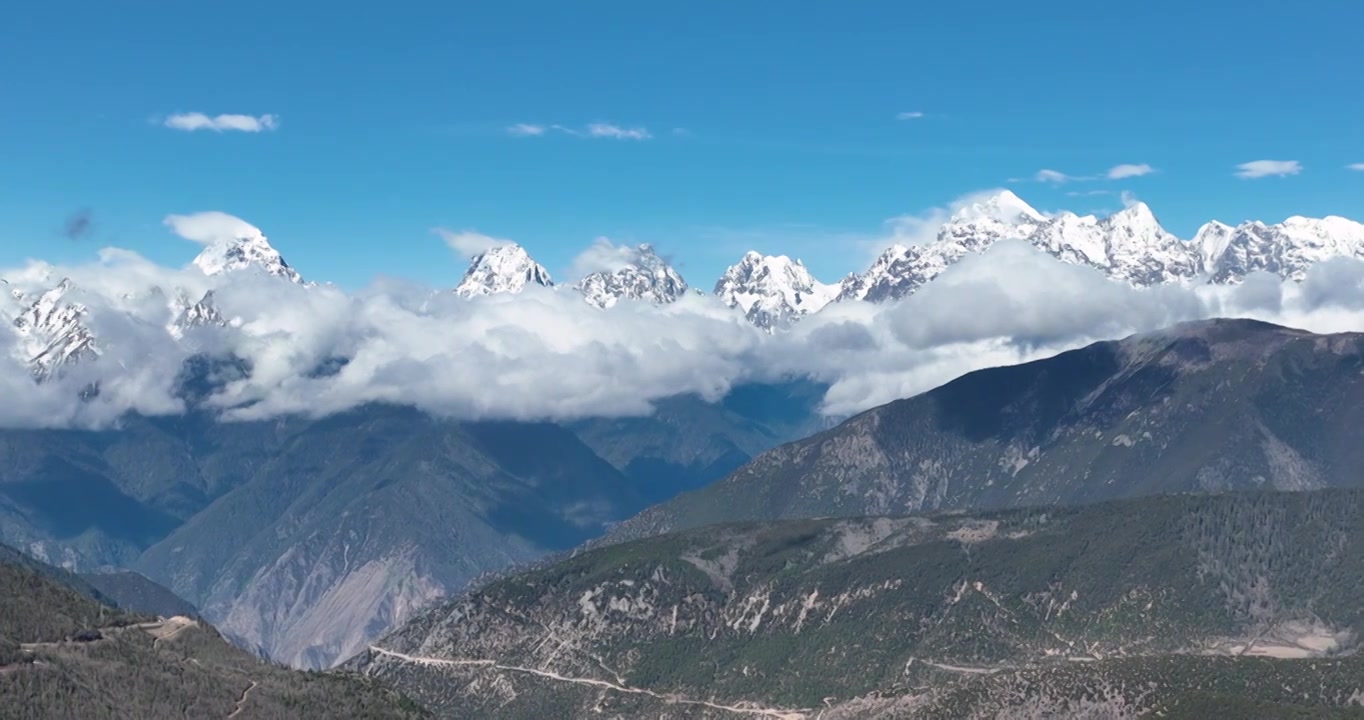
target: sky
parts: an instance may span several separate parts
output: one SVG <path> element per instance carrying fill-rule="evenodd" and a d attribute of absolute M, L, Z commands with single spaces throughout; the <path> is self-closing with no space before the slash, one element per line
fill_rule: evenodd
<path fill-rule="evenodd" d="M 467 264 L 433 230 L 473 231 L 518 241 L 557 276 L 597 237 L 655 244 L 694 285 L 707 287 L 746 250 L 800 257 L 826 282 L 864 268 L 887 219 L 936 207 L 978 189 L 1007 186 L 1039 209 L 1102 213 L 1119 209 L 1123 191 L 1148 203 L 1168 230 L 1187 238 L 1204 222 L 1337 214 L 1364 220 L 1364 145 L 1363 5 L 1345 0 L 1268 0 L 1235 5 L 1164 0 L 1141 3 L 959 1 L 954 3 L 600 2 L 406 2 L 325 6 L 245 0 L 226 4 L 21 2 L 0 15 L 0 268 L 38 257 L 57 263 L 94 262 L 102 246 L 128 248 L 163 266 L 181 267 L 200 249 L 163 226 L 166 215 L 222 210 L 260 227 L 303 276 L 358 289 L 383 276 L 439 287 L 455 285 Z"/>

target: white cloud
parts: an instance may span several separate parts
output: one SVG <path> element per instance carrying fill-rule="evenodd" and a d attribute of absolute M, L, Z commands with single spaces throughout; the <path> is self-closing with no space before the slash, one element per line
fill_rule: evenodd
<path fill-rule="evenodd" d="M 1108 179 L 1123 179 L 1144 176 L 1156 172 L 1155 168 L 1145 163 L 1139 164 L 1121 164 L 1109 169 L 1106 175 Z"/>
<path fill-rule="evenodd" d="M 200 244 L 207 245 L 217 242 L 262 234 L 259 229 L 242 219 L 226 213 L 215 211 L 207 211 L 186 215 L 171 214 L 164 218 L 163 224 L 167 226 L 176 234 L 183 238 Z"/>
<path fill-rule="evenodd" d="M 587 136 L 595 138 L 605 138 L 627 140 L 644 140 L 651 139 L 652 135 L 647 129 L 640 127 L 627 128 L 607 123 L 592 123 L 587 126 Z"/>
<path fill-rule="evenodd" d="M 1301 162 L 1294 160 L 1258 160 L 1239 164 L 1237 168 L 1236 177 L 1244 179 L 1254 179 L 1275 176 L 1282 176 L 1298 175 L 1302 170 Z"/>
<path fill-rule="evenodd" d="M 1069 191 L 1065 194 L 1070 197 L 1092 197 L 1112 195 L 1114 191 L 1108 190 L 1090 190 L 1086 191 Z"/>
<path fill-rule="evenodd" d="M 909 111 L 907 112 L 901 112 L 896 115 L 896 120 L 903 120 L 920 119 L 925 117 L 925 113 L 918 111 Z"/>
<path fill-rule="evenodd" d="M 517 123 L 506 128 L 507 133 L 513 136 L 520 137 L 530 137 L 543 135 L 547 130 L 546 126 L 526 123 Z"/>
<path fill-rule="evenodd" d="M 1364 171 L 1364 163 L 1353 163 L 1346 166 L 1347 169 L 1358 171 Z"/>
<path fill-rule="evenodd" d="M 452 231 L 444 228 L 435 228 L 434 232 L 438 234 L 446 244 L 462 258 L 471 258 L 496 247 L 514 244 L 511 240 L 493 237 L 471 230 Z"/>
<path fill-rule="evenodd" d="M 211 130 L 216 132 L 233 131 L 256 133 L 264 131 L 274 130 L 278 127 L 279 119 L 277 115 L 269 114 L 256 116 L 237 114 L 222 114 L 211 117 L 203 113 L 193 112 L 172 115 L 166 118 L 163 124 L 169 128 L 186 131 Z"/>
<path fill-rule="evenodd" d="M 1140 202 L 1135 193 L 1124 189 L 1120 194 L 1120 200 L 1125 208 L 1138 204 Z"/>

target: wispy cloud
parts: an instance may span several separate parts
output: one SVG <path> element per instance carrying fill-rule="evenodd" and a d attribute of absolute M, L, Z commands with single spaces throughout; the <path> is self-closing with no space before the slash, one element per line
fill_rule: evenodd
<path fill-rule="evenodd" d="M 530 123 L 517 123 L 507 127 L 506 132 L 513 137 L 539 137 L 554 132 L 582 138 L 626 140 L 648 140 L 655 136 L 645 127 L 629 127 L 597 121 L 582 128 L 578 128 L 557 124 L 546 125 Z M 677 128 L 673 130 L 673 135 L 687 135 L 686 129 Z"/>
<path fill-rule="evenodd" d="M 1107 178 L 1113 180 L 1144 176 L 1156 172 L 1156 169 L 1150 165 L 1145 163 L 1139 164 L 1120 164 L 1108 170 L 1106 174 Z"/>
<path fill-rule="evenodd" d="M 1354 163 L 1347 165 L 1347 169 L 1358 171 L 1364 171 L 1364 162 L 1359 163 Z"/>
<path fill-rule="evenodd" d="M 1039 182 L 1061 184 L 1080 179 L 1062 172 L 1050 169 L 1042 169 L 1035 174 L 1034 179 Z"/>
<path fill-rule="evenodd" d="M 268 114 L 257 116 L 238 114 L 221 114 L 211 117 L 203 113 L 193 112 L 171 115 L 164 120 L 163 125 L 168 128 L 191 132 L 201 130 L 210 130 L 216 132 L 235 131 L 253 133 L 274 130 L 280 125 L 278 115 Z"/>
<path fill-rule="evenodd" d="M 652 138 L 652 134 L 646 129 L 642 127 L 627 128 L 607 123 L 593 123 L 587 126 L 587 135 L 594 138 L 605 138 L 627 140 L 644 140 Z"/>
<path fill-rule="evenodd" d="M 897 113 L 896 118 L 898 120 L 905 120 L 920 119 L 925 117 L 925 113 L 920 111 L 909 111 Z"/>
<path fill-rule="evenodd" d="M 442 238 L 445 243 L 462 258 L 468 259 L 497 247 L 514 244 L 511 240 L 493 237 L 471 230 L 454 231 L 444 228 L 435 228 L 433 231 Z"/>
<path fill-rule="evenodd" d="M 1112 195 L 1114 191 L 1108 190 L 1089 190 L 1087 191 L 1070 191 L 1066 193 L 1067 196 L 1072 197 L 1091 197 Z"/>
<path fill-rule="evenodd" d="M 526 123 L 517 123 L 506 128 L 507 133 L 513 136 L 520 137 L 530 137 L 543 135 L 547 130 L 546 126 Z"/>
<path fill-rule="evenodd" d="M 1244 179 L 1255 179 L 1273 176 L 1281 177 L 1299 174 L 1303 170 L 1300 162 L 1296 160 L 1258 160 L 1239 164 L 1237 168 L 1236 177 Z"/>

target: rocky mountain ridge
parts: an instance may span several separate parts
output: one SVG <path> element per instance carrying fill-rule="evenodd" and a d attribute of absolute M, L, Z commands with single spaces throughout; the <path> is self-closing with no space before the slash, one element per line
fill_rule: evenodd
<path fill-rule="evenodd" d="M 1069 504 L 1173 492 L 1213 492 L 1259 488 L 1290 490 L 1356 486 L 1362 481 L 1354 469 L 1364 458 L 1352 437 L 1364 417 L 1364 333 L 1319 335 L 1247 320 L 1212 320 L 1098 344 L 1039 361 L 972 372 L 931 391 L 858 414 L 836 427 L 762 454 L 721 481 L 653 507 L 612 529 L 613 538 L 628 539 L 721 522 L 898 513 L 940 509 Z"/>

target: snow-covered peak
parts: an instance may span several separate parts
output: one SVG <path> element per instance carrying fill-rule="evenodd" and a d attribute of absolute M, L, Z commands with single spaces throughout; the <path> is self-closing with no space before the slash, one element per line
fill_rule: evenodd
<path fill-rule="evenodd" d="M 1200 274 L 1201 262 L 1194 248 L 1166 231 L 1146 204 L 1137 202 L 1101 221 L 1108 255 L 1107 271 L 1110 277 L 1136 285 L 1145 286 L 1188 279 Z"/>
<path fill-rule="evenodd" d="M 582 278 L 575 286 L 589 304 L 602 308 L 611 307 L 621 300 L 645 300 L 658 304 L 673 303 L 686 292 L 688 287 L 682 276 L 657 254 L 650 244 L 642 244 L 628 250 L 624 265 L 612 271 L 605 270 L 591 273 Z"/>
<path fill-rule="evenodd" d="M 29 364 L 35 377 L 42 380 L 57 372 L 61 367 L 81 360 L 98 357 L 101 353 L 93 334 L 84 321 L 88 311 L 85 305 L 74 300 L 75 288 L 70 279 L 63 279 L 58 285 L 32 298 L 16 292 L 13 298 L 21 304 L 20 311 L 12 322 L 15 331 L 19 337 L 18 350 L 22 360 Z"/>
<path fill-rule="evenodd" d="M 956 209 L 949 220 L 949 224 L 978 222 L 983 220 L 1006 224 L 1035 224 L 1045 221 L 1046 217 L 1009 190 L 1003 190 L 993 195 L 979 198 L 967 203 Z"/>
<path fill-rule="evenodd" d="M 839 286 L 820 283 L 812 276 L 799 259 L 793 260 L 787 256 L 765 256 L 750 250 L 738 263 L 728 268 L 716 284 L 714 293 L 729 306 L 740 308 L 751 322 L 765 329 L 771 329 L 788 324 L 798 318 L 818 311 L 839 294 Z"/>
<path fill-rule="evenodd" d="M 210 326 L 226 326 L 228 323 L 217 308 L 214 299 L 214 291 L 208 290 L 198 302 L 193 301 L 184 290 L 179 290 L 172 304 L 173 317 L 166 330 L 174 337 L 179 338 L 188 330 L 192 328 Z"/>
<path fill-rule="evenodd" d="M 1160 232 L 1164 232 L 1150 207 L 1144 202 L 1137 201 L 1127 206 L 1122 210 L 1110 216 L 1107 220 L 1111 225 L 1122 225 L 1136 227 L 1152 228 Z"/>
<path fill-rule="evenodd" d="M 936 242 L 924 248 L 925 271 L 930 278 L 970 253 L 983 252 L 1001 239 L 1027 239 L 1033 236 L 1040 227 L 1048 223 L 1048 218 L 1023 201 L 1011 191 L 1005 190 L 994 195 L 977 199 L 958 207 L 947 222 L 939 230 Z"/>
<path fill-rule="evenodd" d="M 520 293 L 527 285 L 554 286 L 548 271 L 536 262 L 524 248 L 514 243 L 508 243 L 491 248 L 473 258 L 469 267 L 454 292 L 461 297 L 472 297 L 500 293 Z"/>
<path fill-rule="evenodd" d="M 292 282 L 303 284 L 302 278 L 269 243 L 266 237 L 258 230 L 245 228 L 234 238 L 218 240 L 211 243 L 194 259 L 193 264 L 207 275 L 212 276 L 230 272 L 254 268 L 261 270 L 271 275 L 282 277 Z"/>
<path fill-rule="evenodd" d="M 1290 280 L 1301 281 L 1313 264 L 1338 256 L 1364 258 L 1364 225 L 1342 217 L 1310 218 L 1295 216 L 1273 226 L 1259 222 L 1247 222 L 1232 228 L 1219 224 L 1204 225 L 1195 241 L 1205 259 L 1205 269 L 1213 283 L 1237 283 L 1253 272 L 1270 272 Z"/>

